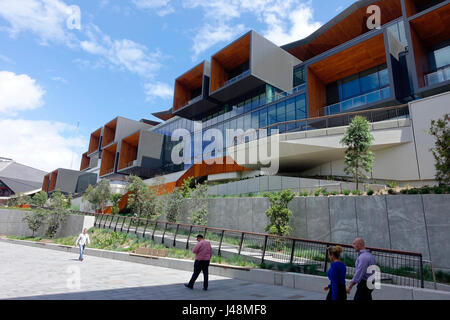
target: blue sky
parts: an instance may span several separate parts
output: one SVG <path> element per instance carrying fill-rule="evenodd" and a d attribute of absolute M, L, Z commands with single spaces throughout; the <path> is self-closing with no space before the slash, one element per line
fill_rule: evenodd
<path fill-rule="evenodd" d="M 156 120 L 150 113 L 171 108 L 174 79 L 203 60 L 209 60 L 211 55 L 241 35 L 252 29 L 279 45 L 304 38 L 354 2 L 353 0 L 231 0 L 227 1 L 207 0 L 0 0 L 0 156 L 13 158 L 18 161 L 48 171 L 61 167 L 78 169 L 81 154 L 87 150 L 89 134 L 118 115 L 137 120 L 144 118 Z M 78 132 L 75 126 L 80 122 Z"/>

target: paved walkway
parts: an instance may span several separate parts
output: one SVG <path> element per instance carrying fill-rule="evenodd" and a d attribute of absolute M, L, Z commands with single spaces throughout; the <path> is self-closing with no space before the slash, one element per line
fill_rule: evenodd
<path fill-rule="evenodd" d="M 0 242 L 0 299 L 77 299 L 124 300 L 128 299 L 145 300 L 273 300 L 277 299 L 288 300 L 324 300 L 325 294 L 318 293 L 227 278 L 218 276 L 210 275 L 209 291 L 201 291 L 203 278 L 199 276 L 194 290 L 189 290 L 182 285 L 189 280 L 192 273 L 183 271 L 97 257 L 87 256 L 83 262 L 79 262 L 75 254 Z"/>

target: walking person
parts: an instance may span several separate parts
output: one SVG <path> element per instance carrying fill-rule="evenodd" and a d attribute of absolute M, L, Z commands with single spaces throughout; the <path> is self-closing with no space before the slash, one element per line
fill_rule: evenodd
<path fill-rule="evenodd" d="M 328 247 L 328 253 L 330 258 L 332 262 L 329 270 L 328 271 L 328 276 L 330 283 L 328 286 L 324 287 L 324 291 L 328 291 L 327 295 L 326 300 L 347 300 L 346 284 L 345 280 L 346 274 L 346 267 L 344 263 L 340 259 L 341 253 L 342 255 L 343 248 L 339 246 Z"/>
<path fill-rule="evenodd" d="M 83 253 L 85 249 L 86 245 L 86 243 L 90 244 L 90 239 L 88 234 L 87 233 L 87 228 L 84 228 L 82 233 L 80 233 L 80 234 L 76 241 L 75 246 L 79 246 L 80 252 L 79 261 L 83 261 Z"/>
<path fill-rule="evenodd" d="M 367 285 L 367 281 L 371 274 L 367 272 L 369 266 L 376 265 L 375 257 L 371 254 L 370 250 L 366 249 L 364 240 L 361 238 L 356 238 L 353 242 L 353 246 L 354 250 L 358 253 L 358 256 L 355 265 L 355 273 L 353 278 L 347 288 L 347 294 L 350 294 L 353 286 L 357 285 L 357 290 L 354 297 L 354 301 L 368 301 L 372 300 L 372 293 L 373 289 L 369 289 Z"/>
<path fill-rule="evenodd" d="M 209 242 L 205 240 L 203 236 L 199 234 L 197 237 L 198 242 L 192 251 L 195 255 L 194 272 L 188 284 L 184 284 L 188 289 L 193 289 L 195 281 L 196 281 L 200 273 L 203 272 L 204 281 L 203 286 L 203 290 L 207 291 L 208 287 L 208 270 L 212 254 L 212 250 L 211 246 Z"/>

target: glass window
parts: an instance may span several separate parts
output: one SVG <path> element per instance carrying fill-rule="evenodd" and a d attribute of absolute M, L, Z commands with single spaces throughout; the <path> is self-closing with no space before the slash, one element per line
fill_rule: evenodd
<path fill-rule="evenodd" d="M 284 122 L 286 119 L 286 112 L 285 101 L 284 101 L 277 104 L 277 122 Z"/>
<path fill-rule="evenodd" d="M 266 104 L 266 94 L 264 93 L 260 95 L 259 98 L 259 106 L 262 106 Z"/>
<path fill-rule="evenodd" d="M 366 71 L 361 73 L 360 77 L 360 81 L 361 91 L 363 93 L 374 91 L 379 88 L 379 82 L 378 75 L 376 70 L 371 69 L 371 70 Z"/>
<path fill-rule="evenodd" d="M 293 86 L 296 87 L 304 83 L 305 83 L 305 71 L 304 66 L 300 66 L 302 67 L 295 67 L 294 70 L 293 74 L 294 76 L 293 82 Z"/>
<path fill-rule="evenodd" d="M 259 96 L 254 97 L 252 98 L 251 107 L 252 110 L 256 109 L 259 105 Z"/>
<path fill-rule="evenodd" d="M 296 120 L 295 103 L 295 99 L 290 99 L 286 101 L 286 121 L 291 121 Z M 287 125 L 287 130 L 291 130 L 295 128 L 296 124 L 295 123 L 291 123 Z"/>
<path fill-rule="evenodd" d="M 274 105 L 269 106 L 268 115 L 268 125 L 270 125 L 276 123 L 277 111 L 275 103 Z"/>
<path fill-rule="evenodd" d="M 246 99 L 244 106 L 244 111 L 242 112 L 246 113 L 250 111 L 251 111 L 252 105 L 252 101 L 253 100 L 249 99 L 247 101 Z"/>
<path fill-rule="evenodd" d="M 246 131 L 251 128 L 251 122 L 252 118 L 250 113 L 244 116 L 244 131 Z"/>
<path fill-rule="evenodd" d="M 234 130 L 236 130 L 236 119 L 234 119 L 230 121 L 229 129 Z"/>
<path fill-rule="evenodd" d="M 380 71 L 379 72 L 380 88 L 384 87 L 389 85 L 389 78 L 388 71 L 389 70 L 385 69 Z"/>
<path fill-rule="evenodd" d="M 237 120 L 236 125 L 236 129 L 243 129 L 243 117 L 241 116 L 242 117 L 238 117 Z"/>
<path fill-rule="evenodd" d="M 240 102 L 242 103 L 239 103 L 236 110 L 236 114 L 238 115 L 243 113 L 244 109 L 244 102 Z"/>
<path fill-rule="evenodd" d="M 351 98 L 351 97 L 359 95 L 361 91 L 360 88 L 359 82 L 358 75 L 354 75 L 354 76 L 348 78 L 344 80 L 342 80 L 341 85 L 341 100 L 345 100 Z"/>
<path fill-rule="evenodd" d="M 255 129 L 255 130 L 259 128 L 259 113 L 258 111 L 251 113 L 251 128 Z"/>
<path fill-rule="evenodd" d="M 267 108 L 264 108 L 259 111 L 259 128 L 262 128 L 267 126 L 268 125 L 267 118 Z"/>
<path fill-rule="evenodd" d="M 434 55 L 435 63 L 437 69 L 450 65 L 450 45 L 448 46 L 434 51 Z"/>
<path fill-rule="evenodd" d="M 295 100 L 296 115 L 296 119 L 303 119 L 307 117 L 306 106 L 305 95 L 303 94 L 298 96 L 297 96 Z"/>

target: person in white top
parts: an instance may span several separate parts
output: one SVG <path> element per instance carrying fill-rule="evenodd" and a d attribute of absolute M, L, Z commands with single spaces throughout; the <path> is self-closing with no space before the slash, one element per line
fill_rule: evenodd
<path fill-rule="evenodd" d="M 83 253 L 86 246 L 86 243 L 90 244 L 90 239 L 88 233 L 87 235 L 87 230 L 88 229 L 84 228 L 82 233 L 79 236 L 76 241 L 75 246 L 79 246 L 80 250 L 80 254 L 79 259 L 81 261 L 83 261 Z"/>

